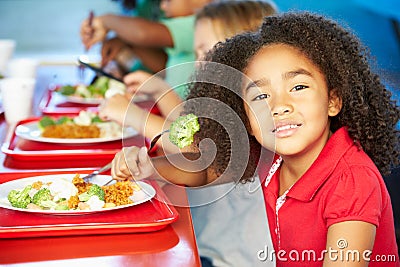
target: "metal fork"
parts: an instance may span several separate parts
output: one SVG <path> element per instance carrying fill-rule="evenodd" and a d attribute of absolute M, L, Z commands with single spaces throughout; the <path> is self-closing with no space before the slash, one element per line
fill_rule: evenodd
<path fill-rule="evenodd" d="M 154 147 L 163 134 L 169 132 L 169 129 L 163 131 L 157 135 L 153 137 L 147 150 L 148 155 L 150 152 Z M 83 178 L 89 177 L 88 176 L 92 175 L 92 176 L 88 178 L 91 178 L 97 175 L 101 172 L 103 172 L 110 169 L 111 167 L 111 163 L 108 164 L 97 171 L 96 171 L 89 175 Z M 108 182 L 103 185 L 104 186 L 105 186 L 111 183 L 114 179 L 110 179 Z"/>
<path fill-rule="evenodd" d="M 113 162 L 111 162 L 106 165 L 95 171 L 87 175 L 82 178 L 85 182 L 87 182 L 92 178 L 98 175 L 99 174 L 104 172 L 110 169 L 111 169 L 112 163 Z"/>

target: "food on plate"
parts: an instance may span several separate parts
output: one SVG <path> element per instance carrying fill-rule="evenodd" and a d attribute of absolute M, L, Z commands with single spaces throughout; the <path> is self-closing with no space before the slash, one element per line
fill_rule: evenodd
<path fill-rule="evenodd" d="M 115 122 L 101 120 L 95 113 L 82 110 L 77 117 L 70 118 L 65 116 L 55 119 L 45 116 L 39 121 L 38 125 L 42 132 L 42 137 L 51 138 L 69 138 L 73 139 L 84 138 L 97 138 L 120 137 L 122 134 L 122 127 Z"/>
<path fill-rule="evenodd" d="M 40 180 L 28 185 L 21 189 L 14 189 L 9 192 L 7 198 L 9 202 L 13 207 L 25 209 L 46 210 L 99 210 L 133 203 L 131 196 L 137 191 L 141 190 L 138 185 L 129 181 L 119 182 L 112 185 L 102 186 L 95 184 L 85 182 L 78 173 L 71 181 L 64 179 L 58 179 L 52 182 L 45 183 Z"/>
<path fill-rule="evenodd" d="M 100 129 L 95 125 L 84 126 L 73 124 L 62 124 L 58 125 L 50 125 L 45 128 L 42 133 L 42 137 L 53 138 L 99 138 L 100 136 Z"/>
<path fill-rule="evenodd" d="M 122 83 L 106 77 L 102 76 L 96 79 L 93 84 L 87 85 L 82 84 L 74 85 L 64 85 L 56 90 L 63 95 L 68 96 L 72 96 L 90 99 L 103 99 L 107 96 L 108 97 L 116 93 L 124 94 L 126 89 L 125 85 Z"/>
<path fill-rule="evenodd" d="M 189 114 L 187 115 L 178 117 L 171 125 L 170 127 L 169 140 L 174 144 L 181 148 L 185 147 L 189 145 L 193 142 L 195 133 L 200 130 L 200 127 L 197 116 L 193 114 Z"/>

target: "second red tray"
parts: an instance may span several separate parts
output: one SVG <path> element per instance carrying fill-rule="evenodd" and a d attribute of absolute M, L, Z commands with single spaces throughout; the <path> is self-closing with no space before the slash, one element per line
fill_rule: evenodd
<path fill-rule="evenodd" d="M 15 130 L 10 139 L 2 144 L 2 152 L 9 156 L 18 160 L 33 160 L 42 161 L 44 160 L 49 161 L 62 160 L 66 161 L 71 160 L 106 159 L 111 160 L 118 151 L 120 151 L 123 146 L 142 146 L 146 144 L 147 140 L 142 136 L 138 135 L 122 140 L 108 142 L 87 144 L 76 144 L 72 145 L 68 144 L 60 144 L 40 142 L 26 140 L 15 135 Z M 41 118 L 32 118 L 27 120 L 21 121 L 18 125 L 37 120 Z"/>

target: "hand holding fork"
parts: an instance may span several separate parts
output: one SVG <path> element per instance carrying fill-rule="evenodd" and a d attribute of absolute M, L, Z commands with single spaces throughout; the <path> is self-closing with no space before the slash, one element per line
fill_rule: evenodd
<path fill-rule="evenodd" d="M 145 163 L 149 160 L 148 155 L 154 147 L 163 134 L 169 132 L 169 130 L 165 130 L 153 137 L 150 143 L 149 148 L 141 147 L 143 148 L 134 147 L 130 147 L 124 148 L 119 152 L 115 156 L 114 160 L 101 168 L 82 178 L 87 182 L 92 178 L 97 175 L 111 169 L 113 164 L 117 166 L 113 169 L 117 169 L 117 173 L 113 173 L 113 177 L 118 177 L 122 180 L 125 180 L 132 176 L 131 172 L 129 168 L 129 162 L 135 162 L 139 165 L 141 163 Z M 141 174 L 146 177 L 153 173 L 153 169 L 147 168 L 141 168 L 140 173 L 138 167 L 134 166 L 133 170 L 133 175 L 137 176 Z M 107 185 L 115 179 L 110 179 L 105 185 Z"/>

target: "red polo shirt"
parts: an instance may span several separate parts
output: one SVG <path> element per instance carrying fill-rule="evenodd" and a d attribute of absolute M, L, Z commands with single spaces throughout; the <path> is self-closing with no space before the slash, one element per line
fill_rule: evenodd
<path fill-rule="evenodd" d="M 280 166 L 274 174 L 272 170 L 264 183 L 263 189 L 271 234 L 278 266 L 322 266 L 323 255 L 328 256 L 327 252 L 323 252 L 326 248 L 326 242 L 328 227 L 333 224 L 341 222 L 354 220 L 367 222 L 376 226 L 376 236 L 372 254 L 363 256 L 370 258 L 370 266 L 400 266 L 395 237 L 393 214 L 389 195 L 379 171 L 364 151 L 358 149 L 348 134 L 346 128 L 341 128 L 332 135 L 316 160 L 303 176 L 294 184 L 288 192 L 285 200 L 278 199 Z M 340 244 L 329 252 L 333 259 L 347 256 L 340 253 L 340 246 L 345 246 L 345 241 L 338 241 Z"/>

